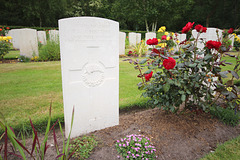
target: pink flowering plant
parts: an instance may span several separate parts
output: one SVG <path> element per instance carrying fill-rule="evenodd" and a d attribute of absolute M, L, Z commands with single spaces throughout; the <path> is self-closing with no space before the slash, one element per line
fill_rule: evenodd
<path fill-rule="evenodd" d="M 117 151 L 121 154 L 124 159 L 133 159 L 150 160 L 157 158 L 156 154 L 155 156 L 156 151 L 155 147 L 152 145 L 149 138 L 144 136 L 145 135 L 140 135 L 132 134 L 120 139 L 121 140 L 117 140 L 116 145 Z M 120 157 L 119 155 L 118 157 Z"/>
<path fill-rule="evenodd" d="M 181 111 L 189 110 L 197 113 L 205 111 L 209 111 L 210 107 L 215 105 L 218 98 L 221 97 L 226 101 L 229 107 L 234 108 L 238 107 L 237 101 L 239 101 L 238 94 L 238 88 L 233 84 L 234 79 L 240 79 L 238 74 L 240 62 L 238 56 L 232 55 L 228 53 L 229 49 L 230 49 L 226 43 L 232 36 L 233 29 L 227 32 L 223 32 L 223 36 L 219 36 L 218 29 L 216 32 L 217 36 L 217 40 L 211 40 L 206 42 L 200 38 L 201 34 L 206 32 L 207 28 L 200 25 L 196 25 L 195 28 L 198 33 L 195 39 L 191 34 L 192 29 L 194 29 L 194 22 L 189 22 L 183 27 L 182 32 L 187 34 L 187 38 L 180 42 L 175 36 L 173 38 L 178 47 L 180 55 L 175 55 L 166 48 L 170 48 L 167 43 L 153 39 L 149 40 L 147 44 L 153 46 L 151 54 L 146 58 L 140 61 L 131 59 L 126 59 L 129 63 L 134 65 L 135 69 L 139 70 L 139 74 L 138 77 L 142 79 L 138 84 L 139 89 L 146 91 L 141 95 L 148 98 L 153 107 L 158 107 L 168 112 L 169 111 L 177 113 L 181 107 Z M 229 56 L 236 59 L 236 65 L 233 70 L 222 71 L 222 66 L 230 65 L 232 64 L 221 58 L 225 56 Z M 204 48 L 198 48 L 197 43 L 200 42 L 204 44 Z M 223 79 L 228 77 L 231 73 L 231 79 L 224 83 Z M 161 27 L 159 31 L 164 33 L 166 28 Z M 219 95 L 216 99 L 214 95 Z M 164 40 L 167 37 L 163 37 Z"/>

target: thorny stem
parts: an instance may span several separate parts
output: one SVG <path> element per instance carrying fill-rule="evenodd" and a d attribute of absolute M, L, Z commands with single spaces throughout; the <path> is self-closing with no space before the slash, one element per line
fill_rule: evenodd
<path fill-rule="evenodd" d="M 196 39 L 194 43 L 194 47 L 195 46 L 197 46 L 197 42 L 200 35 L 200 33 L 199 31 Z M 196 61 L 196 47 L 194 49 L 194 61 Z"/>
<path fill-rule="evenodd" d="M 144 85 L 145 85 L 145 81 L 144 81 L 142 72 L 140 67 L 138 63 L 137 65 L 138 69 L 140 73 L 141 77 L 142 80 Z"/>

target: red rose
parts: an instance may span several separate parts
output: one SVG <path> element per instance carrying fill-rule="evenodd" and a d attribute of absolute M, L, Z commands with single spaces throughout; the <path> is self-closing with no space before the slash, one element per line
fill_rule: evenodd
<path fill-rule="evenodd" d="M 158 43 L 158 39 L 156 38 L 152 38 L 154 39 L 148 39 L 146 43 L 149 45 L 157 45 Z"/>
<path fill-rule="evenodd" d="M 130 51 L 129 50 L 128 55 L 132 55 L 132 53 L 134 52 Z"/>
<path fill-rule="evenodd" d="M 166 40 L 167 36 L 165 35 L 164 34 L 161 38 L 162 40 Z"/>
<path fill-rule="evenodd" d="M 0 31 L 2 31 L 2 28 L 0 28 Z"/>
<path fill-rule="evenodd" d="M 202 32 L 206 33 L 207 29 L 208 28 L 204 27 L 202 28 Z"/>
<path fill-rule="evenodd" d="M 173 69 L 175 67 L 176 63 L 175 59 L 171 58 L 173 57 L 168 57 L 168 59 L 164 59 L 163 64 L 164 68 L 168 70 L 171 69 Z"/>
<path fill-rule="evenodd" d="M 11 28 L 7 27 L 5 28 L 8 30 Z"/>
<path fill-rule="evenodd" d="M 193 23 L 189 22 L 188 22 L 184 28 L 183 26 L 182 33 L 186 33 L 193 27 L 194 23 L 193 21 Z"/>
<path fill-rule="evenodd" d="M 152 51 L 153 52 L 159 54 L 160 54 L 160 51 L 157 49 L 153 48 Z"/>
<path fill-rule="evenodd" d="M 234 29 L 232 28 L 231 27 L 228 31 L 229 34 L 233 33 Z"/>
<path fill-rule="evenodd" d="M 222 44 L 220 43 L 222 42 L 214 41 L 211 40 L 206 43 L 206 47 L 209 49 L 216 48 L 214 49 L 218 50 Z"/>
<path fill-rule="evenodd" d="M 144 74 L 144 78 L 145 76 L 146 81 L 149 81 L 152 76 L 153 72 L 152 71 L 148 74 Z"/>
<path fill-rule="evenodd" d="M 207 28 L 202 26 L 203 25 L 196 25 L 195 28 L 197 32 L 205 32 L 206 33 Z"/>

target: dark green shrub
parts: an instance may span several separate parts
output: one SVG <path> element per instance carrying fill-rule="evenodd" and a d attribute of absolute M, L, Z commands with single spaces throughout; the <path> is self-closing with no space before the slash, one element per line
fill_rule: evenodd
<path fill-rule="evenodd" d="M 60 47 L 59 42 L 51 41 L 47 41 L 47 44 L 41 47 L 41 49 L 39 51 L 39 60 L 42 61 L 53 61 L 60 60 Z"/>
<path fill-rule="evenodd" d="M 224 123 L 228 125 L 235 126 L 238 124 L 239 124 L 239 114 L 235 114 L 235 111 L 233 110 L 232 109 L 219 107 L 218 106 L 216 107 L 211 107 L 210 110 L 210 114 L 222 121 Z"/>

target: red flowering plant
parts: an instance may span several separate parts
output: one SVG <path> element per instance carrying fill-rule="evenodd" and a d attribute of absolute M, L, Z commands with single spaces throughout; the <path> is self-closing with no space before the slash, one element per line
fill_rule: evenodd
<path fill-rule="evenodd" d="M 158 45 L 154 39 L 149 40 L 147 44 L 152 45 L 153 47 L 151 54 L 141 61 L 137 60 L 127 59 L 130 64 L 134 64 L 136 69 L 140 72 L 138 76 L 142 80 L 138 84 L 139 89 L 146 91 L 141 95 L 144 97 L 149 97 L 149 101 L 153 107 L 158 107 L 164 110 L 178 113 L 180 108 L 184 111 L 189 110 L 197 113 L 205 111 L 209 111 L 210 107 L 214 105 L 216 101 L 214 98 L 215 92 L 223 93 L 230 100 L 235 100 L 239 98 L 236 93 L 237 88 L 232 86 L 232 93 L 228 92 L 225 86 L 229 87 L 229 85 L 223 84 L 222 78 L 225 78 L 227 73 L 231 73 L 233 78 L 239 79 L 237 72 L 240 64 L 237 57 L 226 53 L 227 50 L 225 46 L 224 39 L 226 39 L 230 33 L 226 32 L 227 36 L 220 37 L 217 31 L 218 41 L 212 41 L 204 42 L 205 46 L 203 49 L 197 48 L 197 44 L 200 34 L 207 32 L 207 28 L 200 25 L 196 25 L 195 28 L 198 33 L 196 38 L 189 37 L 181 42 L 179 42 L 181 53 L 180 55 L 175 55 L 168 50 L 168 43 L 163 44 L 162 41 L 166 41 L 168 36 L 162 36 L 160 42 L 158 39 Z M 230 65 L 225 60 L 221 60 L 223 56 L 235 57 L 237 61 L 234 71 L 221 71 L 221 66 Z M 194 28 L 194 22 L 189 22 L 182 28 L 182 33 L 190 33 Z M 158 30 L 165 31 L 166 28 L 162 28 L 162 27 Z M 233 83 L 232 79 L 228 84 Z"/>
<path fill-rule="evenodd" d="M 10 28 L 8 27 L 1 27 L 0 25 L 0 36 L 7 36 L 5 35 L 9 32 Z"/>

